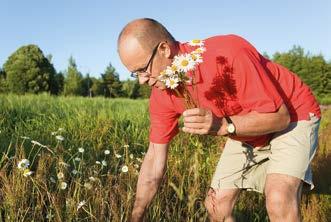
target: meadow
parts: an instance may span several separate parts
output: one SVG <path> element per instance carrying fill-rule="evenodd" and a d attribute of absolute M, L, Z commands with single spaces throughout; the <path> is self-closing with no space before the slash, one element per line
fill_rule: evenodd
<path fill-rule="evenodd" d="M 148 100 L 142 100 L 64 97 L 53 97 L 46 95 L 34 96 L 0 95 L 0 221 L 128 221 L 132 208 L 139 169 L 148 145 L 149 118 L 148 113 Z M 146 221 L 163 221 L 180 222 L 207 221 L 207 213 L 203 205 L 204 198 L 209 186 L 214 168 L 222 151 L 221 147 L 224 143 L 224 138 L 192 136 L 180 132 L 171 145 L 167 171 L 159 191 L 151 205 L 146 216 Z M 324 110 L 320 131 L 319 149 L 313 163 L 316 189 L 303 195 L 301 210 L 304 221 L 317 221 L 322 222 L 331 221 L 331 110 Z M 268 221 L 264 196 L 251 192 L 242 192 L 234 211 L 237 221 Z"/>

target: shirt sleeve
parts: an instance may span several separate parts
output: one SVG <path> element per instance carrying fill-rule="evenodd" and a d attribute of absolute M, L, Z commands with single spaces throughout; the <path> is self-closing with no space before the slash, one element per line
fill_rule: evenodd
<path fill-rule="evenodd" d="M 283 100 L 276 88 L 274 83 L 271 78 L 272 78 L 272 74 L 264 67 L 259 54 L 255 49 L 247 48 L 242 48 L 239 52 L 235 57 L 233 62 L 233 66 L 236 80 L 237 95 L 238 101 L 242 107 L 244 109 L 248 111 L 256 111 L 262 113 L 276 112 L 282 104 Z"/>
<path fill-rule="evenodd" d="M 156 89 L 153 89 L 151 94 L 149 103 L 150 121 L 150 132 L 149 136 L 150 142 L 161 144 L 165 144 L 170 142 L 173 137 L 177 135 L 179 131 L 178 126 L 178 119 L 180 114 L 175 111 L 173 107 L 172 103 L 169 97 L 166 93 Z"/>

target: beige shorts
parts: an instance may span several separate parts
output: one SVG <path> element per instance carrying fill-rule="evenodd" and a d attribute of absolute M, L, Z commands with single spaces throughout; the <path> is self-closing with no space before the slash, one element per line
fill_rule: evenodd
<path fill-rule="evenodd" d="M 291 123 L 288 128 L 280 132 L 275 133 L 268 146 L 259 148 L 255 148 L 229 138 L 226 143 L 212 180 L 211 187 L 215 189 L 222 188 L 235 188 L 252 190 L 263 193 L 267 174 L 276 173 L 288 175 L 301 179 L 313 189 L 311 162 L 315 154 L 318 145 L 318 131 L 320 119 L 312 115 L 309 120 L 303 120 Z"/>

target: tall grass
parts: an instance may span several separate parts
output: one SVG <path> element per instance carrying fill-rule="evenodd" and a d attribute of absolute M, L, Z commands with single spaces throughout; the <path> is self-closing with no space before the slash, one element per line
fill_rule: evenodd
<path fill-rule="evenodd" d="M 148 131 L 149 125 L 147 100 L 107 99 L 99 98 L 68 98 L 44 96 L 31 96 L 0 95 L 0 221 L 127 221 L 131 212 L 139 168 L 148 144 Z M 181 134 L 172 142 L 166 175 L 161 187 L 146 216 L 146 221 L 207 221 L 207 215 L 203 202 L 215 167 L 221 152 L 220 146 L 224 144 L 223 138 L 192 136 Z M 331 161 L 331 110 L 325 111 L 320 134 L 320 148 L 314 163 L 317 187 L 315 193 L 305 194 L 302 203 L 302 215 L 306 221 L 327 221 L 331 216 L 330 180 L 331 170 L 329 166 Z M 238 221 L 268 221 L 263 196 L 253 193 L 242 193 L 234 211 Z M 26 178 L 17 166 L 19 161 L 26 158 L 31 162 L 29 169 L 34 173 Z"/>

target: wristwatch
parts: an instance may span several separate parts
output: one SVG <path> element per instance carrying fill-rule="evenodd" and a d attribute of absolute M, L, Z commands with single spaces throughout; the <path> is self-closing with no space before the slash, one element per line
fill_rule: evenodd
<path fill-rule="evenodd" d="M 236 130 L 235 126 L 232 121 L 230 117 L 226 116 L 224 118 L 226 119 L 228 126 L 227 124 L 227 128 L 226 128 L 229 135 L 235 135 Z"/>

